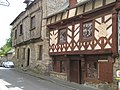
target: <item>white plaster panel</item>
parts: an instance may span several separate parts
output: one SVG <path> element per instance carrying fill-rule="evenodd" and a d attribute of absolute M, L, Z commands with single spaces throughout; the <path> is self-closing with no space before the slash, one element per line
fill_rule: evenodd
<path fill-rule="evenodd" d="M 84 46 L 82 46 L 80 50 L 85 50 Z"/>
<path fill-rule="evenodd" d="M 61 14 L 58 14 L 56 18 L 56 22 L 57 21 L 61 20 Z"/>
<path fill-rule="evenodd" d="M 95 48 L 93 49 L 97 50 L 102 48 L 97 44 Z"/>
<path fill-rule="evenodd" d="M 111 19 L 107 22 L 106 23 L 107 27 L 108 26 L 112 25 L 112 19 Z"/>
<path fill-rule="evenodd" d="M 71 9 L 69 10 L 69 14 L 68 18 L 75 16 L 76 8 Z"/>
<path fill-rule="evenodd" d="M 98 31 L 95 30 L 95 37 L 98 41 L 99 38 L 99 34 Z"/>
<path fill-rule="evenodd" d="M 55 16 L 53 16 L 51 22 L 52 23 L 56 22 L 55 21 Z"/>
<path fill-rule="evenodd" d="M 79 34 L 77 34 L 74 38 L 75 41 L 77 42 L 79 39 Z"/>
<path fill-rule="evenodd" d="M 106 0 L 106 4 L 109 4 L 115 2 L 117 0 Z"/>
<path fill-rule="evenodd" d="M 96 21 L 95 23 L 95 27 L 98 31 L 99 27 L 100 23 L 99 25 Z"/>
<path fill-rule="evenodd" d="M 111 48 L 111 47 L 108 43 L 105 47 L 105 49 Z"/>
<path fill-rule="evenodd" d="M 68 11 L 67 11 L 63 13 L 62 18 L 63 19 L 67 19 Z"/>
<path fill-rule="evenodd" d="M 101 18 L 97 18 L 96 21 L 99 21 L 97 22 L 102 23 L 102 18 L 100 17 Z"/>
<path fill-rule="evenodd" d="M 67 32 L 69 36 L 72 36 L 72 33 L 69 29 L 68 32 Z"/>
<path fill-rule="evenodd" d="M 79 7 L 77 9 L 77 15 L 83 14 L 83 5 Z"/>
<path fill-rule="evenodd" d="M 112 34 L 112 25 L 107 31 L 107 38 L 109 38 Z"/>
<path fill-rule="evenodd" d="M 103 0 L 95 0 L 95 4 L 94 8 L 98 8 L 102 6 L 103 6 Z"/>
<path fill-rule="evenodd" d="M 78 51 L 79 50 L 77 46 L 74 48 L 74 51 Z"/>
<path fill-rule="evenodd" d="M 85 7 L 85 12 L 92 10 L 92 2 L 90 2 L 86 4 Z"/>
<path fill-rule="evenodd" d="M 88 50 L 92 50 L 92 47 L 89 45 L 87 49 Z"/>
<path fill-rule="evenodd" d="M 67 37 L 67 42 L 70 43 L 71 41 L 71 39 L 68 35 Z"/>
<path fill-rule="evenodd" d="M 105 21 L 109 19 L 111 16 L 112 18 L 112 14 L 107 15 L 105 17 Z"/>

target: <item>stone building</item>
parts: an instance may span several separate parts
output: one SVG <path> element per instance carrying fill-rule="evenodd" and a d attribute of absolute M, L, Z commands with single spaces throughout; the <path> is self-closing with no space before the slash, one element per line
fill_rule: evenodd
<path fill-rule="evenodd" d="M 42 73 L 46 73 L 44 72 L 48 71 L 48 67 L 50 58 L 48 54 L 49 47 L 48 46 L 48 42 L 46 30 L 46 21 L 42 19 L 46 16 L 46 3 L 41 0 L 35 0 L 31 2 L 30 0 L 25 0 L 25 2 L 23 2 L 27 4 L 27 5 L 26 9 L 19 14 L 10 25 L 12 25 L 12 44 L 15 49 L 15 65 L 20 68 L 27 69 L 31 69 L 37 72 Z"/>
<path fill-rule="evenodd" d="M 50 15 L 59 10 L 60 10 L 60 7 L 64 4 L 62 3 L 69 1 L 67 0 L 31 0 L 26 0 L 23 2 L 27 4 L 27 5 L 26 9 L 19 14 L 13 21 L 10 25 L 12 25 L 12 44 L 15 49 L 15 65 L 20 68 L 26 69 L 30 69 L 35 71 L 39 73 L 48 73 L 49 70 L 51 70 L 51 59 L 49 56 L 49 45 L 48 41 L 49 37 L 48 34 L 49 34 L 47 30 L 46 24 L 46 20 L 45 18 L 49 15 Z"/>
<path fill-rule="evenodd" d="M 120 0 L 69 0 L 68 7 L 66 3 L 66 7 L 62 10 L 58 11 L 53 14 L 48 16 L 47 19 L 47 25 L 49 33 L 49 53 L 52 58 L 52 64 L 53 70 L 52 75 L 57 77 L 58 78 L 67 80 L 71 82 L 75 82 L 81 84 L 85 84 L 94 85 L 99 88 L 103 90 L 117 90 L 117 81 L 115 80 L 116 74 L 116 69 L 120 69 L 119 65 L 120 59 L 119 61 L 120 41 L 120 24 L 120 11 L 119 13 L 120 7 Z"/>

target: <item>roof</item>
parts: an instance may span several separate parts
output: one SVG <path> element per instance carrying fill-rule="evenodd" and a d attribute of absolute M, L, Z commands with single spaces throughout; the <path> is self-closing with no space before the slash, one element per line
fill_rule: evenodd
<path fill-rule="evenodd" d="M 10 25 L 13 25 L 15 21 L 16 22 L 22 15 L 23 17 L 23 15 L 26 11 L 28 9 L 35 3 L 36 3 L 40 0 L 34 0 L 30 5 L 26 7 L 26 10 L 21 12 L 13 21 Z"/>
<path fill-rule="evenodd" d="M 63 12 L 70 9 L 69 7 L 69 3 L 66 2 L 59 10 L 56 10 L 58 11 L 46 17 L 45 19 L 55 15 Z M 90 1 L 93 1 L 91 0 L 80 0 L 79 3 L 76 4 L 76 6 L 79 6 L 86 3 Z"/>

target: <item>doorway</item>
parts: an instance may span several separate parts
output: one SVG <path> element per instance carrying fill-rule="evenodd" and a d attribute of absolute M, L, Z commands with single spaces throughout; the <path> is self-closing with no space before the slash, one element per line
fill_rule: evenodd
<path fill-rule="evenodd" d="M 27 66 L 29 66 L 30 60 L 30 49 L 28 47 L 27 54 Z"/>
<path fill-rule="evenodd" d="M 70 63 L 70 81 L 73 82 L 80 83 L 81 85 L 81 79 L 82 75 L 81 68 L 81 61 L 79 60 L 71 60 Z"/>

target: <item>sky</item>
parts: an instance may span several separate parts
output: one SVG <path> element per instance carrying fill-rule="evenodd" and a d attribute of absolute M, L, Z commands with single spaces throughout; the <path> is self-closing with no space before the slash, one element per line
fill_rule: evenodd
<path fill-rule="evenodd" d="M 11 4 L 8 6 L 4 6 L 0 5 L 0 47 L 2 47 L 6 42 L 6 38 L 7 40 L 10 36 L 10 34 L 12 26 L 10 26 L 10 24 L 21 12 L 25 10 L 26 4 L 22 3 L 26 0 L 9 0 L 7 1 Z M 0 0 L 0 2 L 3 1 L 1 2 L 5 1 L 6 3 L 6 0 Z"/>

